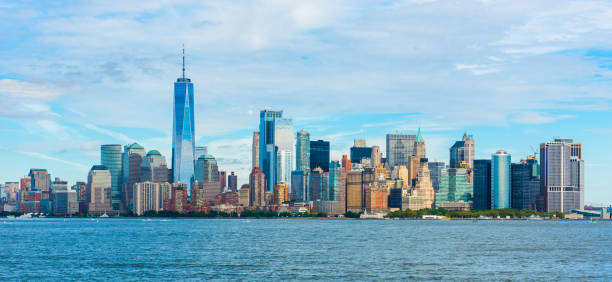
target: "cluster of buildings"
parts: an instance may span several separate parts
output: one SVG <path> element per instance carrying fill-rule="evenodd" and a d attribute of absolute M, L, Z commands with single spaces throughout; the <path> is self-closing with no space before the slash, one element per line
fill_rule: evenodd
<path fill-rule="evenodd" d="M 425 142 L 420 130 L 415 134 L 387 134 L 385 153 L 378 145 L 368 146 L 365 139 L 356 139 L 348 154 L 337 160 L 330 159 L 330 141 L 313 139 L 306 130 L 294 132 L 292 120 L 283 116 L 283 111 L 264 110 L 260 112 L 259 129 L 253 132 L 252 155 L 252 168 L 247 182 L 239 187 L 236 174 L 219 170 L 215 157 L 208 153 L 205 146 L 196 146 L 194 138 L 194 86 L 190 79 L 185 77 L 183 64 L 183 76 L 174 83 L 174 99 L 171 166 L 167 165 L 165 157 L 157 150 L 146 151 L 144 147 L 136 143 L 126 145 L 108 144 L 101 146 L 99 164 L 92 166 L 85 181 L 68 186 L 67 182 L 57 178 L 53 181 L 45 169 L 33 169 L 18 182 L 8 182 L 2 185 L 2 209 L 6 211 L 65 214 L 85 213 L 95 215 L 131 212 L 140 215 L 147 211 L 171 210 L 185 213 L 195 211 L 210 211 L 239 212 L 244 209 L 263 209 L 276 211 L 305 212 L 317 211 L 333 215 L 362 211 L 384 213 L 395 210 L 441 208 L 451 210 L 520 209 L 567 213 L 584 209 L 584 163 L 581 157 L 581 144 L 569 139 L 558 139 L 540 144 L 540 151 L 512 164 L 510 153 L 500 149 L 486 159 L 475 159 L 475 143 L 473 137 L 466 134 L 449 148 L 449 163 L 428 161 Z"/>

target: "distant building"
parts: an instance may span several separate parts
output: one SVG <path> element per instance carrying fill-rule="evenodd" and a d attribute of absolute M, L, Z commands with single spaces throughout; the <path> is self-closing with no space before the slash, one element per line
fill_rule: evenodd
<path fill-rule="evenodd" d="M 250 186 L 247 184 L 245 184 L 241 186 L 242 187 L 238 190 L 239 196 L 239 205 L 243 207 L 248 207 L 250 204 Z"/>
<path fill-rule="evenodd" d="M 521 163 L 511 164 L 511 206 L 513 209 L 526 210 L 535 210 L 537 197 L 540 192 L 540 188 L 539 165 L 534 155 L 533 157 L 523 161 Z"/>
<path fill-rule="evenodd" d="M 366 140 L 362 138 L 356 138 L 358 139 L 354 139 L 354 146 L 352 147 L 359 147 L 364 148 L 362 147 L 367 147 L 366 142 Z"/>
<path fill-rule="evenodd" d="M 30 184 L 31 186 L 31 190 L 36 190 L 42 192 L 42 200 L 50 200 L 50 187 L 51 183 L 50 176 L 46 169 L 36 169 L 32 168 L 34 169 L 30 169 L 29 176 L 31 180 Z"/>
<path fill-rule="evenodd" d="M 409 166 L 410 156 L 414 156 L 414 148 L 416 139 L 416 135 L 402 134 L 386 134 L 386 155 L 388 164 L 390 169 L 392 169 L 396 166 L 400 165 Z"/>
<path fill-rule="evenodd" d="M 435 192 L 439 192 L 439 186 L 441 179 L 441 175 L 442 171 L 446 166 L 444 162 L 430 162 L 429 161 L 428 166 L 430 173 L 431 182 Z"/>
<path fill-rule="evenodd" d="M 441 180 L 438 193 L 436 193 L 435 206 L 437 207 L 441 207 L 443 203 L 463 201 L 463 202 L 468 203 L 472 201 L 473 193 L 473 184 L 468 181 L 468 173 L 466 168 L 444 168 L 442 172 Z M 452 206 L 451 204 L 446 204 L 447 207 Z"/>
<path fill-rule="evenodd" d="M 112 204 L 113 210 L 119 210 L 121 202 L 122 197 L 121 196 L 123 176 L 122 145 L 118 144 L 106 144 L 101 146 L 101 151 L 100 164 L 108 168 L 108 169 L 111 174 L 111 192 Z"/>
<path fill-rule="evenodd" d="M 473 184 L 474 188 L 473 203 L 473 209 L 478 210 L 491 210 L 491 187 L 492 183 L 491 172 L 491 160 L 482 159 L 480 160 L 474 160 Z"/>
<path fill-rule="evenodd" d="M 353 212 L 361 212 L 363 208 L 363 183 L 362 179 L 363 175 L 363 171 L 359 170 L 352 170 L 347 172 L 346 191 L 346 210 Z"/>
<path fill-rule="evenodd" d="M 388 198 L 389 192 L 384 181 L 374 181 L 367 186 L 364 190 L 364 195 L 365 207 L 364 207 L 367 212 L 379 212 L 386 213 L 388 210 Z"/>
<path fill-rule="evenodd" d="M 213 182 L 217 183 L 217 186 L 220 186 L 219 181 L 220 183 L 219 172 L 217 162 L 214 156 L 210 155 L 203 155 L 198 157 L 195 165 L 194 178 L 198 183 Z"/>
<path fill-rule="evenodd" d="M 73 190 L 54 190 L 54 208 L 55 214 L 71 215 L 79 212 L 79 207 L 77 199 L 77 192 Z"/>
<path fill-rule="evenodd" d="M 134 184 L 134 189 L 133 196 L 134 194 L 133 212 L 137 215 L 141 215 L 148 211 L 155 211 L 157 212 L 163 210 L 163 203 L 171 198 L 172 189 L 170 183 L 159 183 L 147 181 L 148 182 L 139 182 Z"/>
<path fill-rule="evenodd" d="M 255 168 L 260 166 L 260 133 L 259 131 L 255 131 L 253 132 L 252 149 L 252 165 L 251 169 Z"/>
<path fill-rule="evenodd" d="M 195 157 L 196 159 L 200 156 L 208 154 L 208 151 L 206 146 L 196 146 L 195 149 Z"/>
<path fill-rule="evenodd" d="M 309 194 L 310 196 L 309 187 L 309 175 L 306 175 L 302 170 L 292 171 L 291 192 L 291 199 L 297 202 L 302 202 L 309 201 Z"/>
<path fill-rule="evenodd" d="M 372 146 L 371 159 L 371 163 L 372 167 L 377 167 L 381 165 L 381 156 L 380 147 L 378 146 Z"/>
<path fill-rule="evenodd" d="M 249 185 L 251 190 L 250 191 L 250 206 L 258 208 L 265 207 L 266 205 L 265 199 L 266 185 L 266 179 L 264 173 L 260 168 L 256 167 L 252 171 L 250 175 L 250 181 Z"/>
<path fill-rule="evenodd" d="M 511 171 L 510 173 L 511 165 L 511 156 L 505 150 L 499 150 L 494 154 L 492 155 L 491 168 L 491 209 L 503 209 L 511 207 Z"/>
<path fill-rule="evenodd" d="M 414 187 L 409 190 L 409 195 L 403 199 L 402 205 L 402 209 L 418 210 L 423 209 L 429 208 L 433 208 L 436 200 L 436 194 L 431 183 L 429 170 L 428 166 L 428 162 L 427 158 L 420 158 L 420 164 Z"/>
<path fill-rule="evenodd" d="M 289 152 L 293 152 L 293 140 L 292 119 L 282 118 L 282 111 L 261 110 L 260 115 L 260 136 L 259 140 L 260 145 L 259 149 L 260 155 L 260 167 L 265 175 L 267 191 L 272 191 L 275 184 L 279 182 L 278 178 L 277 159 L 278 153 L 284 151 Z M 292 154 L 285 153 L 283 156 L 292 156 Z M 291 162 L 291 160 L 284 160 L 283 163 Z M 289 175 L 288 171 L 283 175 Z M 281 172 L 284 170 L 281 167 Z"/>
<path fill-rule="evenodd" d="M 123 187 L 122 194 L 123 203 L 124 207 L 128 210 L 132 210 L 133 196 L 133 187 L 134 183 L 141 181 L 142 175 L 142 170 L 141 165 L 144 158 L 146 154 L 145 150 L 142 146 L 137 143 L 133 143 L 124 147 L 124 151 L 122 157 L 122 170 L 123 168 L 122 176 L 123 178 L 122 183 Z"/>
<path fill-rule="evenodd" d="M 111 184 L 111 175 L 109 170 L 104 165 L 94 165 L 89 172 L 87 185 L 88 205 L 89 214 L 101 214 L 112 211 Z"/>
<path fill-rule="evenodd" d="M 227 175 L 226 171 L 218 171 L 218 178 L 220 191 L 223 191 L 227 186 Z"/>
<path fill-rule="evenodd" d="M 584 206 L 584 162 L 581 158 L 581 144 L 574 142 L 570 139 L 561 139 L 557 138 L 552 142 L 540 143 L 540 168 L 541 186 L 540 195 L 538 198 L 538 210 L 552 212 L 559 212 L 568 213 L 572 210 L 581 210 Z"/>
<path fill-rule="evenodd" d="M 165 204 L 164 210 L 172 210 L 181 213 L 185 213 L 189 211 L 188 201 L 188 192 L 189 188 L 188 184 L 185 184 L 180 182 L 176 182 L 172 184 L 170 201 L 166 201 L 166 206 Z"/>
<path fill-rule="evenodd" d="M 321 168 L 316 168 L 311 171 L 309 183 L 310 185 L 310 192 L 309 199 L 310 201 L 323 200 L 327 200 L 328 186 L 328 173 L 324 172 Z"/>
<path fill-rule="evenodd" d="M 331 161 L 330 166 L 328 177 L 328 187 L 327 200 L 332 201 L 339 201 L 342 188 L 341 186 L 342 180 L 342 169 L 338 161 Z"/>
<path fill-rule="evenodd" d="M 198 156 L 196 156 L 194 124 L 194 110 L 195 106 L 194 99 L 194 85 L 189 78 L 185 78 L 184 67 L 183 63 L 183 73 L 182 77 L 178 78 L 174 84 L 173 118 L 172 151 L 172 167 L 173 173 L 172 182 L 180 182 L 187 185 L 190 189 L 192 185 L 192 179 L 194 175 L 194 167 L 195 161 Z M 185 192 L 190 196 L 192 191 L 189 189 Z"/>
<path fill-rule="evenodd" d="M 351 164 L 350 160 L 348 159 L 347 155 L 342 155 L 342 162 L 341 160 L 342 167 L 344 171 L 350 171 L 352 167 Z"/>
<path fill-rule="evenodd" d="M 297 133 L 296 140 L 296 171 L 303 171 L 305 175 L 308 175 L 310 171 L 310 135 L 306 130 L 301 130 Z"/>
<path fill-rule="evenodd" d="M 144 182 L 150 181 L 160 183 L 169 182 L 168 175 L 168 169 L 165 158 L 161 154 L 158 150 L 150 150 L 147 154 L 143 159 L 141 165 L 141 176 L 139 181 Z"/>
<path fill-rule="evenodd" d="M 325 172 L 329 172 L 330 152 L 330 145 L 329 141 L 318 140 L 316 141 L 310 141 L 310 170 L 312 171 L 316 168 L 321 168 Z"/>
<path fill-rule="evenodd" d="M 232 171 L 228 177 L 228 187 L 230 191 L 234 192 L 238 192 L 238 190 L 237 175 Z"/>
<path fill-rule="evenodd" d="M 289 199 L 288 188 L 284 183 L 280 183 L 274 186 L 274 204 L 276 205 L 280 205 L 285 202 L 291 200 Z"/>
<path fill-rule="evenodd" d="M 463 168 L 467 169 L 469 182 L 471 183 L 473 179 L 472 173 L 473 169 L 473 162 L 474 158 L 475 150 L 474 140 L 472 136 L 465 133 L 461 141 L 457 141 L 450 149 L 450 168 Z"/>
<path fill-rule="evenodd" d="M 370 159 L 372 156 L 372 148 L 370 147 L 351 147 L 350 150 L 350 155 L 351 163 L 358 164 L 356 163 L 361 163 L 363 159 Z"/>

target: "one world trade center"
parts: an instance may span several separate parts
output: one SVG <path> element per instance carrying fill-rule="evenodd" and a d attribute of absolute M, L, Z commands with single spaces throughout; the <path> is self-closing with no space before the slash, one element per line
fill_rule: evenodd
<path fill-rule="evenodd" d="M 190 79 L 185 77 L 185 65 L 184 48 L 183 51 L 183 57 L 182 78 L 178 78 L 174 85 L 173 131 L 172 142 L 172 170 L 173 182 L 181 182 L 189 185 L 191 189 L 192 179 L 194 174 L 195 157 L 194 128 L 194 87 Z M 191 190 L 190 188 L 188 193 L 191 197 Z"/>

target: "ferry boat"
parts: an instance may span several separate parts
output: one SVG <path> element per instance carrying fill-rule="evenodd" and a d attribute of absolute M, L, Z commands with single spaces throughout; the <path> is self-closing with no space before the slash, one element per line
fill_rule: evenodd
<path fill-rule="evenodd" d="M 360 219 L 383 219 L 384 217 L 385 216 L 381 213 L 367 213 L 367 212 L 365 209 L 364 212 L 360 215 Z"/>
<path fill-rule="evenodd" d="M 532 215 L 528 217 L 527 216 L 527 220 L 543 220 L 543 218 L 537 215 Z"/>
<path fill-rule="evenodd" d="M 478 217 L 478 220 L 492 220 L 492 217 L 488 216 L 484 216 L 482 215 Z"/>
<path fill-rule="evenodd" d="M 108 218 L 109 217 L 107 213 L 105 213 L 101 215 L 100 218 Z"/>

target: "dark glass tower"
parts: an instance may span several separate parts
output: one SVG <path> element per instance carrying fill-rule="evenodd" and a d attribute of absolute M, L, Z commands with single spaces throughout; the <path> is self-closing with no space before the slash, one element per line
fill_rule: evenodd
<path fill-rule="evenodd" d="M 473 205 L 473 209 L 478 210 L 486 210 L 491 209 L 491 160 L 482 159 L 484 160 L 474 160 L 474 186 Z"/>
<path fill-rule="evenodd" d="M 173 182 L 179 181 L 183 183 L 191 185 L 194 172 L 195 161 L 194 124 L 194 89 L 193 84 L 189 78 L 185 78 L 184 57 L 184 49 L 183 52 L 183 74 L 182 78 L 178 78 L 174 85 L 173 131 L 172 140 L 172 158 Z M 191 195 L 191 189 L 189 189 L 187 194 Z"/>
<path fill-rule="evenodd" d="M 319 141 L 310 141 L 310 165 L 311 171 L 318 167 L 322 169 L 325 172 L 329 172 L 330 154 L 330 145 L 329 141 L 317 140 Z"/>

